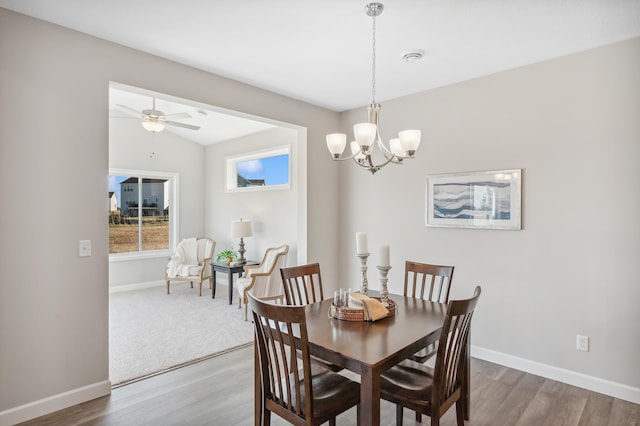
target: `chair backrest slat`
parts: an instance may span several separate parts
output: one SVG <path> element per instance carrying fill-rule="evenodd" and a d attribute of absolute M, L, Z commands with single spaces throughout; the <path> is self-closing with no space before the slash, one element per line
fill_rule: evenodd
<path fill-rule="evenodd" d="M 320 267 L 318 263 L 281 268 L 281 275 L 284 288 L 285 300 L 287 305 L 305 305 L 319 301 L 324 299 L 323 286 L 320 271 Z"/>
<path fill-rule="evenodd" d="M 404 296 L 418 298 L 443 303 L 448 303 L 454 269 L 453 266 L 434 265 L 409 261 L 405 261 Z"/>

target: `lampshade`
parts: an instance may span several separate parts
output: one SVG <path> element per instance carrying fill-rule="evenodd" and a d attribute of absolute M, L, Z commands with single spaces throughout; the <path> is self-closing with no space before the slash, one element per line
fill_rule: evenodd
<path fill-rule="evenodd" d="M 376 137 L 377 127 L 374 123 L 359 123 L 354 126 L 354 134 L 356 142 L 359 144 L 363 151 L 367 152 Z"/>
<path fill-rule="evenodd" d="M 241 220 L 236 220 L 232 221 L 231 234 L 232 237 L 239 238 L 248 237 L 252 235 L 252 225 L 251 221 L 244 220 L 240 219 Z"/>
<path fill-rule="evenodd" d="M 165 123 L 163 121 L 151 120 L 143 120 L 141 124 L 147 130 L 153 133 L 162 131 L 165 127 Z"/>
<path fill-rule="evenodd" d="M 336 158 L 340 156 L 344 150 L 346 145 L 346 134 L 334 133 L 335 134 L 330 134 L 326 136 L 326 140 L 327 146 L 331 154 Z"/>
<path fill-rule="evenodd" d="M 350 147 L 352 154 L 356 160 L 361 160 L 365 158 L 365 154 L 361 152 L 360 151 L 360 147 L 356 141 L 352 141 L 350 144 Z"/>
<path fill-rule="evenodd" d="M 395 138 L 390 140 L 390 149 L 393 154 L 399 157 L 405 157 L 406 155 L 405 151 L 402 148 L 399 138 Z"/>
<path fill-rule="evenodd" d="M 399 132 L 399 138 L 402 149 L 406 152 L 411 156 L 415 153 L 420 143 L 421 131 L 413 129 L 411 130 L 406 130 Z"/>

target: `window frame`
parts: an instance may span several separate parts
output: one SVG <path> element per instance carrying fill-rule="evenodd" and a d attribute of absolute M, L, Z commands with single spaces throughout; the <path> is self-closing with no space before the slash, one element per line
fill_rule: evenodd
<path fill-rule="evenodd" d="M 292 177 L 291 170 L 291 145 L 283 145 L 261 150 L 225 157 L 225 170 L 226 174 L 225 183 L 225 192 L 240 192 L 263 191 L 290 189 Z M 237 168 L 238 163 L 247 161 L 264 159 L 287 154 L 288 158 L 287 166 L 288 182 L 284 184 L 238 187 L 237 182 L 238 175 Z"/>
<path fill-rule="evenodd" d="M 114 168 L 109 168 L 109 177 L 114 176 L 122 176 L 135 177 L 139 179 L 166 179 L 168 183 L 167 187 L 168 191 L 169 225 L 169 248 L 160 250 L 144 250 L 135 252 L 119 253 L 109 253 L 109 261 L 121 261 L 136 260 L 156 258 L 165 258 L 172 255 L 175 251 L 178 233 L 179 215 L 179 173 L 158 171 Z"/>

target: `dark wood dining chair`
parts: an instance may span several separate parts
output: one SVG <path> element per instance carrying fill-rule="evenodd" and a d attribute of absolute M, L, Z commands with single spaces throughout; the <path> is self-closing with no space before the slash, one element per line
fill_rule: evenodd
<path fill-rule="evenodd" d="M 406 261 L 405 266 L 404 289 L 404 296 L 416 298 L 442 303 L 448 303 L 454 270 L 454 266 L 448 266 L 428 264 L 410 261 Z M 436 354 L 437 344 L 432 344 L 412 356 L 410 359 L 423 363 L 434 356 Z"/>
<path fill-rule="evenodd" d="M 280 269 L 284 289 L 286 305 L 305 305 L 323 300 L 324 296 L 320 267 L 321 266 L 317 263 L 303 265 L 293 266 Z"/>
<path fill-rule="evenodd" d="M 319 263 L 293 266 L 280 269 L 285 295 L 285 303 L 288 305 L 306 305 L 312 303 L 318 302 L 324 299 L 324 294 Z M 332 370 L 333 372 L 341 371 L 343 368 L 312 356 L 312 361 Z"/>
<path fill-rule="evenodd" d="M 360 424 L 360 384 L 331 371 L 311 363 L 304 306 L 281 305 L 263 302 L 248 292 L 248 298 L 254 322 L 259 368 L 256 379 L 261 383 L 261 411 L 262 425 L 269 425 L 272 412 L 294 425 L 318 425 L 328 421 L 330 425 L 335 426 L 335 416 L 357 405 L 357 420 Z"/>
<path fill-rule="evenodd" d="M 455 403 L 458 426 L 464 426 L 464 399 L 463 384 L 466 367 L 467 348 L 472 316 L 482 290 L 478 285 L 470 299 L 449 301 L 447 308 L 447 312 L 439 341 L 434 369 L 423 364 L 410 360 L 406 360 L 384 372 L 381 376 L 381 398 L 396 404 L 396 425 L 401 426 L 403 418 L 403 408 L 406 407 L 420 414 L 430 415 L 432 426 L 438 426 L 442 415 Z"/>
<path fill-rule="evenodd" d="M 454 269 L 454 266 L 446 266 L 429 264 L 410 261 L 406 261 L 405 266 L 404 291 L 405 296 L 443 303 L 448 303 Z"/>

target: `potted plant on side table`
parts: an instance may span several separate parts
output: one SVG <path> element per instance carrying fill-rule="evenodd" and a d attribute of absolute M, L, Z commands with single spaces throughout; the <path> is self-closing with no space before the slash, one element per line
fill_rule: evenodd
<path fill-rule="evenodd" d="M 236 251 L 232 249 L 227 249 L 218 253 L 216 257 L 216 261 L 220 262 L 224 261 L 229 265 L 235 260 L 237 259 L 238 255 Z"/>

